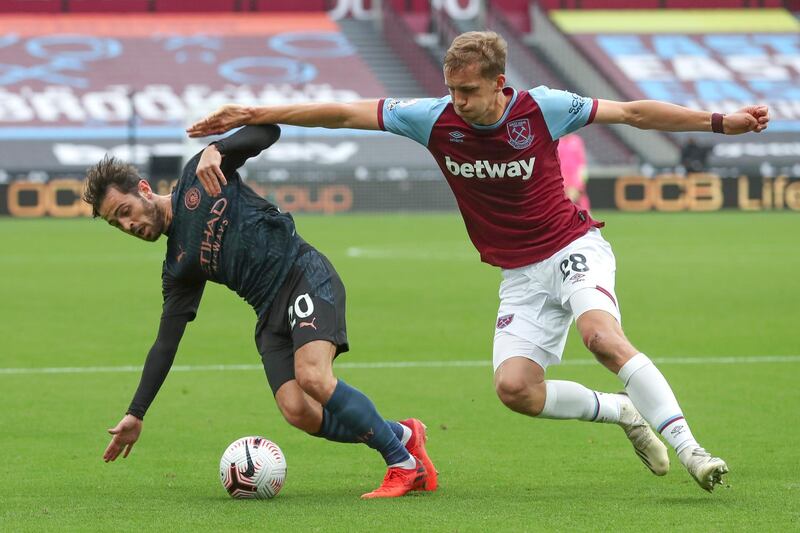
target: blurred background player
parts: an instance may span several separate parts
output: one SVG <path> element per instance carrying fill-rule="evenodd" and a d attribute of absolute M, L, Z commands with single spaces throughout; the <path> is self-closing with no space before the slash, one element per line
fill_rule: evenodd
<path fill-rule="evenodd" d="M 701 173 L 707 171 L 708 160 L 712 147 L 699 145 L 693 137 L 689 137 L 681 147 L 680 160 L 680 164 L 684 167 L 686 174 L 695 173 Z"/>
<path fill-rule="evenodd" d="M 638 456 L 655 475 L 666 475 L 669 467 L 668 451 L 648 426 L 648 421 L 676 451 L 681 462 L 702 488 L 711 492 L 729 470 L 725 462 L 704 450 L 696 441 L 668 382 L 652 361 L 629 342 L 621 329 L 621 316 L 614 291 L 616 263 L 611 247 L 601 236 L 598 223 L 567 199 L 564 193 L 555 144 L 557 139 L 593 122 L 667 131 L 702 131 L 731 134 L 763 131 L 769 119 L 767 106 L 751 106 L 725 116 L 652 100 L 621 102 L 589 98 L 541 86 L 520 92 L 506 86 L 505 69 L 507 46 L 503 38 L 493 32 L 469 32 L 455 37 L 444 59 L 444 77 L 450 96 L 403 101 L 391 98 L 351 103 L 318 103 L 262 107 L 225 106 L 187 129 L 191 137 L 216 134 L 244 124 L 273 123 L 334 128 L 381 129 L 416 140 L 431 152 L 454 193 L 471 239 L 485 262 L 504 269 L 494 343 L 495 391 L 509 409 L 535 417 L 617 423 L 624 429 Z M 604 394 L 574 382 L 544 379 L 547 366 L 560 362 L 570 324 L 573 318 L 588 350 L 623 382 L 627 394 Z"/>
<path fill-rule="evenodd" d="M 558 144 L 558 152 L 559 162 L 564 183 L 565 193 L 570 200 L 577 205 L 579 209 L 589 212 L 590 208 L 590 201 L 587 191 L 588 172 L 585 146 L 581 137 L 576 134 L 569 134 L 560 138 Z"/>
<path fill-rule="evenodd" d="M 175 188 L 167 195 L 155 194 L 133 166 L 108 157 L 89 169 L 83 199 L 92 206 L 93 213 L 124 232 L 147 241 L 155 241 L 163 234 L 169 236 L 162 274 L 164 304 L 156 341 L 148 354 L 139 385 L 125 417 L 109 431 L 113 436 L 103 456 L 105 461 L 113 461 L 124 451 L 125 458 L 139 437 L 144 416 L 170 370 L 187 323 L 195 318 L 206 281 L 223 284 L 244 298 L 257 312 L 256 341 L 270 386 L 281 413 L 290 424 L 314 436 L 338 442 L 362 442 L 381 453 L 389 468 L 381 486 L 361 498 L 399 497 L 411 490 L 436 490 L 438 477 L 425 449 L 425 426 L 416 418 L 398 422 L 384 421 L 366 395 L 333 376 L 332 360 L 349 349 L 345 320 L 345 288 L 329 260 L 298 236 L 293 219 L 249 188 L 239 177 L 237 169 L 279 139 L 278 126 L 251 126 L 207 147 L 188 161 Z M 206 194 L 200 186 L 199 175 L 210 181 L 212 172 L 216 185 L 213 195 Z"/>

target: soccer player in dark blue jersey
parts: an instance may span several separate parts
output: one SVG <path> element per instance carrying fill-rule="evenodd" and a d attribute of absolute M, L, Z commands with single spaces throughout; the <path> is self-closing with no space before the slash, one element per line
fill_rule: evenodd
<path fill-rule="evenodd" d="M 345 321 L 345 288 L 329 260 L 298 236 L 293 219 L 249 188 L 241 179 L 236 169 L 278 140 L 281 130 L 275 125 L 247 126 L 229 137 L 213 143 L 189 160 L 170 195 L 156 195 L 146 180 L 142 179 L 135 168 L 109 156 L 88 170 L 84 200 L 92 206 L 94 214 L 126 233 L 153 242 L 163 234 L 168 236 L 162 279 L 164 302 L 157 337 L 147 357 L 139 385 L 125 416 L 108 432 L 113 435 L 103 457 L 106 462 L 128 456 L 141 431 L 143 418 L 169 371 L 187 323 L 195 318 L 206 281 L 223 284 L 244 298 L 257 312 L 256 341 L 268 380 L 281 413 L 290 424 L 310 434 L 337 442 L 362 442 L 381 453 L 389 468 L 382 485 L 362 498 L 399 497 L 412 490 L 436 490 L 438 477 L 425 449 L 425 427 L 417 418 L 396 422 L 384 420 L 366 395 L 333 376 L 333 359 L 349 349 Z M 215 179 L 218 185 L 211 195 L 206 193 L 198 176 Z"/>

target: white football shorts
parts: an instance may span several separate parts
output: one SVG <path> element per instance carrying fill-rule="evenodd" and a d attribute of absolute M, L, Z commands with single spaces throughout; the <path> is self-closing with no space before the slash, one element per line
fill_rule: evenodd
<path fill-rule="evenodd" d="M 571 322 L 587 311 L 596 309 L 608 312 L 621 323 L 621 316 L 614 290 L 616 262 L 610 245 L 596 228 L 592 228 L 587 234 L 574 241 L 550 257 L 537 263 L 513 269 L 503 269 L 499 292 L 500 302 L 496 323 L 493 353 L 494 371 L 507 359 L 518 356 L 527 357 L 545 368 L 560 363 Z"/>

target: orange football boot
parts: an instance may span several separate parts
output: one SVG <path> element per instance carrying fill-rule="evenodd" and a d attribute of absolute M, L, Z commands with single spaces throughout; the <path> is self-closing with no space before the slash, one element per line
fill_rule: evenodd
<path fill-rule="evenodd" d="M 438 473 L 428 455 L 425 447 L 425 443 L 427 439 L 426 431 L 426 427 L 419 419 L 408 419 L 398 422 L 411 429 L 412 434 L 409 440 L 406 444 L 406 448 L 411 455 L 418 458 L 424 466 L 427 474 L 427 478 L 424 487 L 420 490 L 431 491 L 435 491 L 438 487 Z"/>
<path fill-rule="evenodd" d="M 414 490 L 422 490 L 425 484 L 426 478 L 426 474 L 425 467 L 419 459 L 415 458 L 416 468 L 409 469 L 405 469 L 397 467 L 389 467 L 381 485 L 373 491 L 362 495 L 361 499 L 386 498 L 400 497 Z"/>

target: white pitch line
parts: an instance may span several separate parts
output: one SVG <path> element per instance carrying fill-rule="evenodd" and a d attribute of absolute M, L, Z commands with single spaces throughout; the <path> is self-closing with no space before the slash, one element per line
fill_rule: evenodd
<path fill-rule="evenodd" d="M 800 363 L 800 355 L 768 356 L 759 356 L 695 357 L 653 358 L 654 362 L 664 365 L 675 364 L 704 365 L 787 363 Z M 405 361 L 383 362 L 340 362 L 335 364 L 336 369 L 371 369 L 416 368 L 481 367 L 491 367 L 491 360 L 462 360 L 460 361 Z M 122 373 L 138 373 L 142 371 L 142 366 L 125 366 L 50 367 L 32 368 L 0 368 L 0 375 L 61 374 Z M 216 364 L 212 365 L 173 365 L 171 372 L 222 371 L 239 371 L 262 370 L 262 365 L 246 364 Z M 569 366 L 586 366 L 599 364 L 590 359 L 580 359 L 578 360 L 566 360 L 560 365 Z"/>
<path fill-rule="evenodd" d="M 477 253 L 468 249 L 450 250 L 441 250 L 419 249 L 411 250 L 407 249 L 389 248 L 350 247 L 346 249 L 346 255 L 352 258 L 385 260 L 389 259 L 410 260 L 439 260 L 450 261 L 457 260 L 474 261 L 479 259 Z"/>

